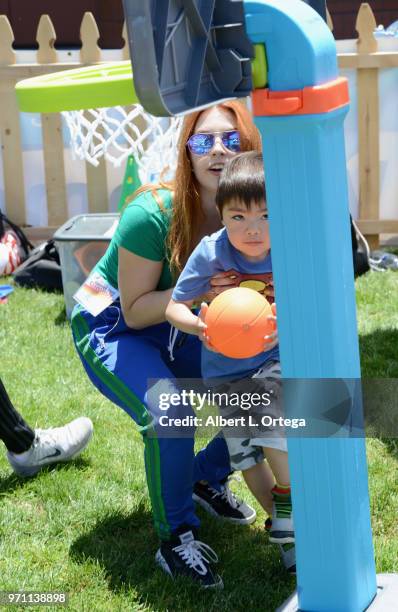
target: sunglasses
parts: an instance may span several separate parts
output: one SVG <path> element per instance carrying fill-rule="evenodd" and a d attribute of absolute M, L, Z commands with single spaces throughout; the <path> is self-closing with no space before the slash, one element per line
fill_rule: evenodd
<path fill-rule="evenodd" d="M 224 147 L 233 152 L 238 152 L 241 150 L 240 145 L 240 133 L 236 130 L 231 130 L 231 131 L 208 133 L 196 133 L 191 136 L 186 143 L 191 153 L 198 156 L 208 154 L 213 148 L 215 144 L 215 139 L 217 135 L 221 135 L 221 140 Z"/>

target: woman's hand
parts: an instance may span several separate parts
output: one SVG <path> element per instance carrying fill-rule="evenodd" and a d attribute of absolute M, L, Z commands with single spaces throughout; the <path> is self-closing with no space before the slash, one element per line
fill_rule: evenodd
<path fill-rule="evenodd" d="M 276 314 L 276 305 L 274 302 L 271 307 L 273 314 L 268 316 L 267 319 L 271 322 L 271 326 L 273 331 L 268 335 L 264 337 L 264 351 L 268 351 L 274 348 L 278 343 L 277 321 Z"/>
<path fill-rule="evenodd" d="M 209 336 L 207 334 L 207 326 L 205 322 L 205 319 L 208 308 L 208 303 L 207 305 L 204 301 L 201 305 L 201 309 L 197 318 L 197 334 L 199 338 L 203 343 L 208 350 L 213 352 L 217 352 L 211 344 Z"/>

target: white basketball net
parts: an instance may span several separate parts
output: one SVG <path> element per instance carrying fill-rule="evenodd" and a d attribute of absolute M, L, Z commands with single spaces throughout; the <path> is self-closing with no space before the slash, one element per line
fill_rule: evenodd
<path fill-rule="evenodd" d="M 100 158 L 104 157 L 116 166 L 120 166 L 132 153 L 138 166 L 140 178 L 143 183 L 153 180 L 167 167 L 171 172 L 175 171 L 177 143 L 182 122 L 181 118 L 165 118 L 155 117 L 149 114 L 139 104 L 128 108 L 118 106 L 110 108 L 100 108 L 81 111 L 66 111 L 62 112 L 70 132 L 72 148 L 76 157 L 98 166 Z"/>

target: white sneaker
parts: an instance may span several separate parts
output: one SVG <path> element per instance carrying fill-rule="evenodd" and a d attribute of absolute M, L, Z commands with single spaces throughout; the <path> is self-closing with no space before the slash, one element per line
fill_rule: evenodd
<path fill-rule="evenodd" d="M 93 432 L 93 425 L 90 419 L 86 417 L 81 417 L 72 421 L 63 427 L 51 428 L 45 430 L 35 429 L 35 439 L 30 449 L 24 453 L 16 454 L 11 452 L 7 452 L 7 458 L 14 471 L 21 476 L 31 476 L 35 474 L 43 467 L 52 463 L 68 461 L 83 451 L 91 439 Z"/>

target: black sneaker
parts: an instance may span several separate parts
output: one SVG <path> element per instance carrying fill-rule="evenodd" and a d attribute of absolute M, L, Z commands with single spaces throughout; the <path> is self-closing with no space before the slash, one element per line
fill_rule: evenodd
<path fill-rule="evenodd" d="M 218 563 L 218 558 L 215 552 L 206 544 L 200 541 L 196 537 L 196 530 L 192 528 L 182 533 L 173 535 L 170 540 L 162 542 L 160 547 L 156 554 L 156 561 L 164 571 L 174 578 L 180 576 L 185 576 L 190 578 L 199 583 L 202 588 L 223 588 L 223 583 L 221 577 L 213 572 L 209 563 Z"/>
<path fill-rule="evenodd" d="M 242 500 L 238 499 L 229 488 L 228 479 L 221 486 L 221 490 L 219 491 L 209 485 L 198 482 L 194 485 L 193 494 L 193 499 L 209 513 L 220 518 L 236 524 L 247 525 L 253 523 L 256 518 L 256 511 Z"/>

